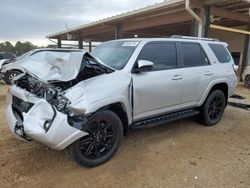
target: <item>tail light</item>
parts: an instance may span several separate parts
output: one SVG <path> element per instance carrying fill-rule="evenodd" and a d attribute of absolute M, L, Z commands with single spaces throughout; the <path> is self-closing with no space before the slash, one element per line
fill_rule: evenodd
<path fill-rule="evenodd" d="M 238 75 L 239 66 L 234 64 L 232 65 L 233 67 L 233 69 L 236 75 L 237 77 Z"/>

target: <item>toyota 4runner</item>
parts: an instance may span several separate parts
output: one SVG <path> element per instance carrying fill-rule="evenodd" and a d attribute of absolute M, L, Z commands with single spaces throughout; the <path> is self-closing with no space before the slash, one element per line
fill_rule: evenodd
<path fill-rule="evenodd" d="M 73 158 L 82 166 L 93 167 L 104 163 L 114 155 L 120 144 L 123 136 L 131 127 L 146 127 L 175 120 L 195 116 L 205 125 L 211 126 L 217 124 L 222 118 L 228 99 L 234 92 L 237 82 L 233 60 L 227 48 L 227 44 L 214 39 L 208 39 L 178 36 L 167 38 L 139 39 L 139 38 L 116 40 L 103 43 L 90 53 L 81 50 L 45 49 L 31 52 L 28 57 L 17 60 L 17 62 L 6 67 L 4 71 L 17 70 L 23 72 L 14 78 L 7 95 L 7 118 L 10 129 L 17 138 L 24 140 L 35 140 L 44 144 L 49 147 L 59 150 L 67 149 Z"/>

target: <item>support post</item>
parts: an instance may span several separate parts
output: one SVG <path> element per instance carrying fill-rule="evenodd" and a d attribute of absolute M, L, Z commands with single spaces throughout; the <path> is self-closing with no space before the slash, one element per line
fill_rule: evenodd
<path fill-rule="evenodd" d="M 61 48 L 61 39 L 57 39 L 57 47 L 60 48 Z"/>
<path fill-rule="evenodd" d="M 245 38 L 245 40 L 243 52 L 243 56 L 241 66 L 241 70 L 240 79 L 242 82 L 242 77 L 241 77 L 243 73 L 246 66 L 247 66 L 250 59 L 250 35 L 246 35 Z M 248 26 L 248 31 L 250 27 L 250 26 Z"/>
<path fill-rule="evenodd" d="M 197 20 L 195 19 L 193 19 L 192 35 L 192 36 L 197 37 L 198 37 L 199 33 L 199 24 Z M 198 16 L 200 14 L 200 10 L 196 8 L 195 7 L 194 11 Z"/>
<path fill-rule="evenodd" d="M 83 49 L 83 42 L 82 38 L 79 38 L 78 44 L 78 48 L 81 49 Z"/>
<path fill-rule="evenodd" d="M 205 13 L 204 28 L 203 37 L 207 38 L 208 36 L 210 21 L 210 11 L 211 7 L 207 5 L 205 7 Z"/>
<path fill-rule="evenodd" d="M 121 24 L 117 24 L 115 27 L 115 39 L 122 39 L 122 34 L 123 30 L 122 29 L 122 25 Z"/>
<path fill-rule="evenodd" d="M 92 41 L 89 41 L 89 52 L 93 51 L 92 50 Z"/>

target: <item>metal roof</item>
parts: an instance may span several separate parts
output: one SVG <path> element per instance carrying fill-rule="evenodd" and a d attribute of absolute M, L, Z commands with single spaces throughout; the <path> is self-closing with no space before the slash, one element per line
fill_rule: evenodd
<path fill-rule="evenodd" d="M 63 40 L 68 40 L 67 35 L 69 33 L 75 36 L 71 40 L 78 40 L 80 37 L 99 40 L 100 41 L 107 39 L 111 40 L 111 36 L 114 36 L 115 26 L 120 23 L 124 26 L 123 31 L 125 33 L 125 37 L 132 37 L 132 33 L 138 33 L 144 37 L 160 37 L 174 34 L 188 35 L 192 26 L 193 18 L 185 11 L 184 0 L 172 0 L 166 1 L 152 5 L 113 16 L 90 23 L 49 35 L 46 37 L 56 39 L 60 38 Z M 250 5 L 250 0 L 192 0 L 193 3 L 199 6 L 204 6 L 205 4 L 209 4 L 214 8 L 211 14 L 215 14 L 214 24 L 231 27 L 235 26 L 246 25 L 246 22 L 250 23 L 249 11 Z M 153 23 L 148 27 L 136 27 L 139 23 L 147 25 L 147 21 Z M 238 19 L 234 19 L 230 14 L 234 13 Z M 223 17 L 224 12 L 227 16 Z M 223 9 L 223 13 L 219 11 Z M 158 26 L 156 22 L 159 22 Z"/>
<path fill-rule="evenodd" d="M 179 4 L 184 2 L 184 0 L 166 0 L 160 3 L 155 3 L 154 5 L 150 5 L 148 6 L 123 13 L 113 16 L 98 20 L 99 21 L 95 21 L 88 24 L 83 25 L 66 30 L 48 35 L 47 38 L 50 38 L 59 35 L 86 28 L 100 24 L 108 22 L 116 22 L 141 13 L 149 12 L 153 10 L 161 9 L 167 7 L 175 6 Z"/>

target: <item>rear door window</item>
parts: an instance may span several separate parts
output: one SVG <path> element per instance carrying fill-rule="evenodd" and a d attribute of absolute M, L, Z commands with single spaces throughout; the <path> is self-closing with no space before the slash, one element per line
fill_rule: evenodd
<path fill-rule="evenodd" d="M 196 43 L 181 43 L 181 49 L 183 61 L 183 66 L 186 67 L 193 67 L 207 65 L 209 64 L 208 58 L 207 57 L 200 45 Z"/>
<path fill-rule="evenodd" d="M 215 55 L 220 63 L 227 63 L 231 61 L 231 56 L 225 46 L 221 44 L 214 44 L 210 43 L 209 45 Z"/>

